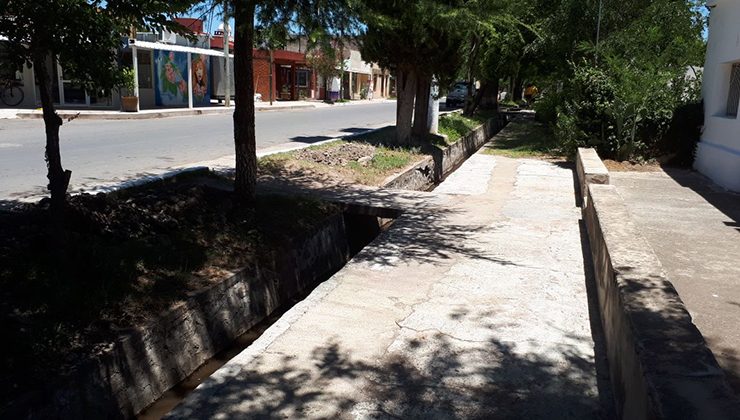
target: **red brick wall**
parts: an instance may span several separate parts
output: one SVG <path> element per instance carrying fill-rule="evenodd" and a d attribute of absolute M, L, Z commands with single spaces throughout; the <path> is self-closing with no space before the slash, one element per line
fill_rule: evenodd
<path fill-rule="evenodd" d="M 270 99 L 269 94 L 270 90 L 269 85 L 269 55 L 268 51 L 253 49 L 253 72 L 255 89 L 255 93 L 261 93 L 263 102 L 268 102 Z M 309 67 L 305 65 L 305 54 L 295 52 L 280 50 L 274 50 L 273 55 L 274 65 L 279 64 L 295 64 L 295 68 Z M 315 72 L 312 71 L 309 80 L 309 88 L 315 92 L 313 94 L 315 98 L 317 88 L 316 83 Z M 273 69 L 273 97 L 275 101 L 278 97 L 276 68 Z M 298 94 L 296 91 L 294 99 L 298 99 Z M 309 91 L 309 98 L 312 96 Z"/>
<path fill-rule="evenodd" d="M 255 93 L 261 93 L 263 102 L 269 102 L 270 98 L 269 95 L 270 91 L 269 84 L 269 61 L 260 57 L 255 57 L 253 67 L 253 75 L 255 87 Z M 273 92 L 276 92 L 276 82 L 274 74 L 273 77 Z"/>

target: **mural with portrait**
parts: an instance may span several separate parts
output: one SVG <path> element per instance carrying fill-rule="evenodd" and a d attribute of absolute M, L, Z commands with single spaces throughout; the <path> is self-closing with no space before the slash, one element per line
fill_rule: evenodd
<path fill-rule="evenodd" d="M 189 93 L 187 80 L 187 53 L 159 50 L 155 51 L 156 73 L 156 78 L 155 101 L 157 106 L 187 106 Z"/>
<path fill-rule="evenodd" d="M 206 106 L 210 104 L 210 87 L 209 83 L 210 73 L 210 60 L 209 56 L 198 54 L 191 54 L 192 84 L 193 106 Z"/>

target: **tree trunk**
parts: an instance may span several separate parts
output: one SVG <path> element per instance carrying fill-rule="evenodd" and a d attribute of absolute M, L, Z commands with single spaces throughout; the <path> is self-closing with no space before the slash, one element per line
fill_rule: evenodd
<path fill-rule="evenodd" d="M 511 79 L 513 79 L 512 96 L 513 101 L 519 103 L 522 99 L 522 95 L 523 91 L 522 82 L 520 77 L 518 73 Z"/>
<path fill-rule="evenodd" d="M 413 124 L 413 134 L 421 141 L 425 140 L 429 133 L 429 127 L 428 123 L 429 117 L 429 110 L 430 92 L 432 80 L 431 76 L 418 76 L 416 82 L 416 97 Z"/>
<path fill-rule="evenodd" d="M 236 165 L 235 184 L 235 204 L 253 208 L 256 194 L 257 161 L 256 152 L 254 95 L 253 72 L 253 60 L 252 49 L 253 45 L 255 4 L 253 0 L 239 0 L 234 2 L 235 6 L 234 16 L 236 29 L 234 47 L 235 107 L 233 117 Z"/>
<path fill-rule="evenodd" d="M 396 80 L 397 100 L 396 125 L 396 139 L 399 144 L 407 144 L 411 142 L 411 135 L 412 119 L 414 108 L 414 99 L 416 91 L 416 76 L 413 70 L 405 69 L 399 69 Z"/>
<path fill-rule="evenodd" d="M 498 99 L 499 81 L 497 78 L 485 84 L 485 90 L 483 90 L 479 105 L 481 108 L 492 109 L 496 109 L 498 104 Z"/>
<path fill-rule="evenodd" d="M 488 82 L 483 82 L 473 98 L 469 101 L 466 101 L 465 107 L 463 111 L 463 115 L 468 116 L 472 116 L 475 112 L 479 105 L 481 101 L 485 91 L 488 85 Z"/>
<path fill-rule="evenodd" d="M 46 136 L 46 143 L 45 158 L 47 165 L 47 177 L 49 181 L 48 188 L 51 194 L 51 208 L 53 212 L 59 214 L 66 201 L 66 194 L 70 179 L 71 171 L 62 169 L 59 141 L 59 129 L 63 122 L 56 112 L 51 92 L 52 82 L 46 64 L 47 52 L 38 52 L 34 58 L 34 69 L 38 82 L 42 105 Z"/>

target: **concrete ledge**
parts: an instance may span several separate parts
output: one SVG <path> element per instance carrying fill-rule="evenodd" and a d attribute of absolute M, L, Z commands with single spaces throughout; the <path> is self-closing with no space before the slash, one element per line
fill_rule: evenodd
<path fill-rule="evenodd" d="M 145 110 L 137 112 L 107 111 L 95 111 L 83 110 L 79 111 L 65 110 L 58 110 L 57 113 L 63 119 L 117 120 L 137 120 L 200 115 L 225 114 L 233 113 L 235 108 L 215 107 L 208 107 L 206 108 L 154 110 Z M 316 108 L 316 106 L 311 104 L 298 105 L 278 106 L 273 107 L 267 106 L 255 106 L 255 111 L 259 112 L 278 111 Z M 43 118 L 42 112 L 34 110 L 27 112 L 22 111 L 17 113 L 16 117 L 23 119 L 39 119 Z"/>
<path fill-rule="evenodd" d="M 586 200 L 588 193 L 587 188 L 589 184 L 609 184 L 609 172 L 599 157 L 595 149 L 591 148 L 578 148 L 577 153 L 577 174 L 581 191 L 581 199 Z"/>
<path fill-rule="evenodd" d="M 732 392 L 721 370 L 675 289 L 665 276 L 660 262 L 647 241 L 641 234 L 633 222 L 625 204 L 614 186 L 591 184 L 587 186 L 588 199 L 583 211 L 591 247 L 599 302 L 612 383 L 619 415 L 625 419 L 736 419 L 740 410 L 740 401 Z"/>

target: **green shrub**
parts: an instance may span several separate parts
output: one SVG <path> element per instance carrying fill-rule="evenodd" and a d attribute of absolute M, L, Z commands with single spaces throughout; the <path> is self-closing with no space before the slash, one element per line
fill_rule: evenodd
<path fill-rule="evenodd" d="M 554 134 L 565 153 L 574 153 L 577 147 L 595 147 L 602 157 L 620 160 L 644 160 L 671 153 L 679 153 L 685 157 L 692 149 L 691 140 L 680 138 L 681 127 L 684 123 L 677 115 L 683 107 L 695 101 L 698 94 L 698 80 L 686 80 L 683 69 L 669 70 L 639 69 L 630 62 L 608 57 L 600 67 L 584 62 L 573 67 L 574 76 L 563 92 L 562 98 L 553 98 L 540 105 L 543 113 L 542 119 L 553 118 L 551 109 L 555 109 Z M 666 136 L 669 131 L 676 140 L 670 141 Z"/>
<path fill-rule="evenodd" d="M 135 88 L 135 80 L 136 74 L 133 68 L 123 68 L 121 72 L 121 83 L 120 87 L 127 90 L 128 95 L 133 96 Z"/>
<path fill-rule="evenodd" d="M 536 119 L 541 122 L 551 125 L 555 124 L 557 120 L 557 107 L 561 104 L 562 100 L 560 93 L 554 92 L 550 92 L 538 98 L 534 105 L 534 109 L 536 112 Z"/>

